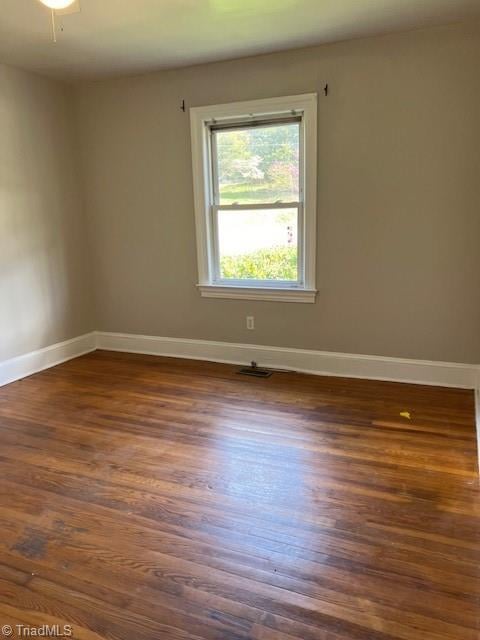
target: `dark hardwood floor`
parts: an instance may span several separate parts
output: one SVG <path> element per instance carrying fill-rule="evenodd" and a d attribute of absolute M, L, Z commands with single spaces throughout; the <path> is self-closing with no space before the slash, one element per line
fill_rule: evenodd
<path fill-rule="evenodd" d="M 76 639 L 168 640 L 477 640 L 480 636 L 480 495 L 477 473 L 473 394 L 469 391 L 280 373 L 267 380 L 240 377 L 233 366 L 152 357 L 96 352 L 0 389 L 0 625 L 71 625 Z"/>

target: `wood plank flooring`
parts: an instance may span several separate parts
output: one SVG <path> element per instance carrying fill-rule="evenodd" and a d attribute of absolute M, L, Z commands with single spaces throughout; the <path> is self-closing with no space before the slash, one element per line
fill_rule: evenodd
<path fill-rule="evenodd" d="M 73 637 L 85 640 L 478 640 L 480 636 L 480 495 L 477 473 L 473 394 L 468 391 L 280 373 L 266 380 L 240 377 L 233 366 L 98 351 L 0 389 L 0 625 L 71 625 Z"/>

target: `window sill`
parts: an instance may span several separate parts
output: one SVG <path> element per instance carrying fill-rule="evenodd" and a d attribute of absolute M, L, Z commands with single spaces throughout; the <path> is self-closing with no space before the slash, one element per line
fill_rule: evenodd
<path fill-rule="evenodd" d="M 318 291 L 310 289 L 274 288 L 214 285 L 197 285 L 200 291 L 202 297 L 212 298 L 235 299 L 286 302 L 309 303 L 314 303 Z"/>

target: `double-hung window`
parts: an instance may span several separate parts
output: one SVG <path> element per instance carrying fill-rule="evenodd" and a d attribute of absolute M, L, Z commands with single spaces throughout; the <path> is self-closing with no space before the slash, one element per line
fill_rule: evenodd
<path fill-rule="evenodd" d="M 315 302 L 316 174 L 316 94 L 303 95 L 197 108 L 191 108 L 193 168 L 199 276 L 199 288 L 202 296 L 208 297 L 307 302 Z"/>

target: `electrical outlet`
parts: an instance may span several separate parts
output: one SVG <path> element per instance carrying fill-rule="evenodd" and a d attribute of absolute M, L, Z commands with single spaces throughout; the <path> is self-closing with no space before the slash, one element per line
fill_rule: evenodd
<path fill-rule="evenodd" d="M 254 330 L 255 328 L 255 320 L 253 316 L 247 316 L 246 319 L 246 326 L 248 330 Z"/>

